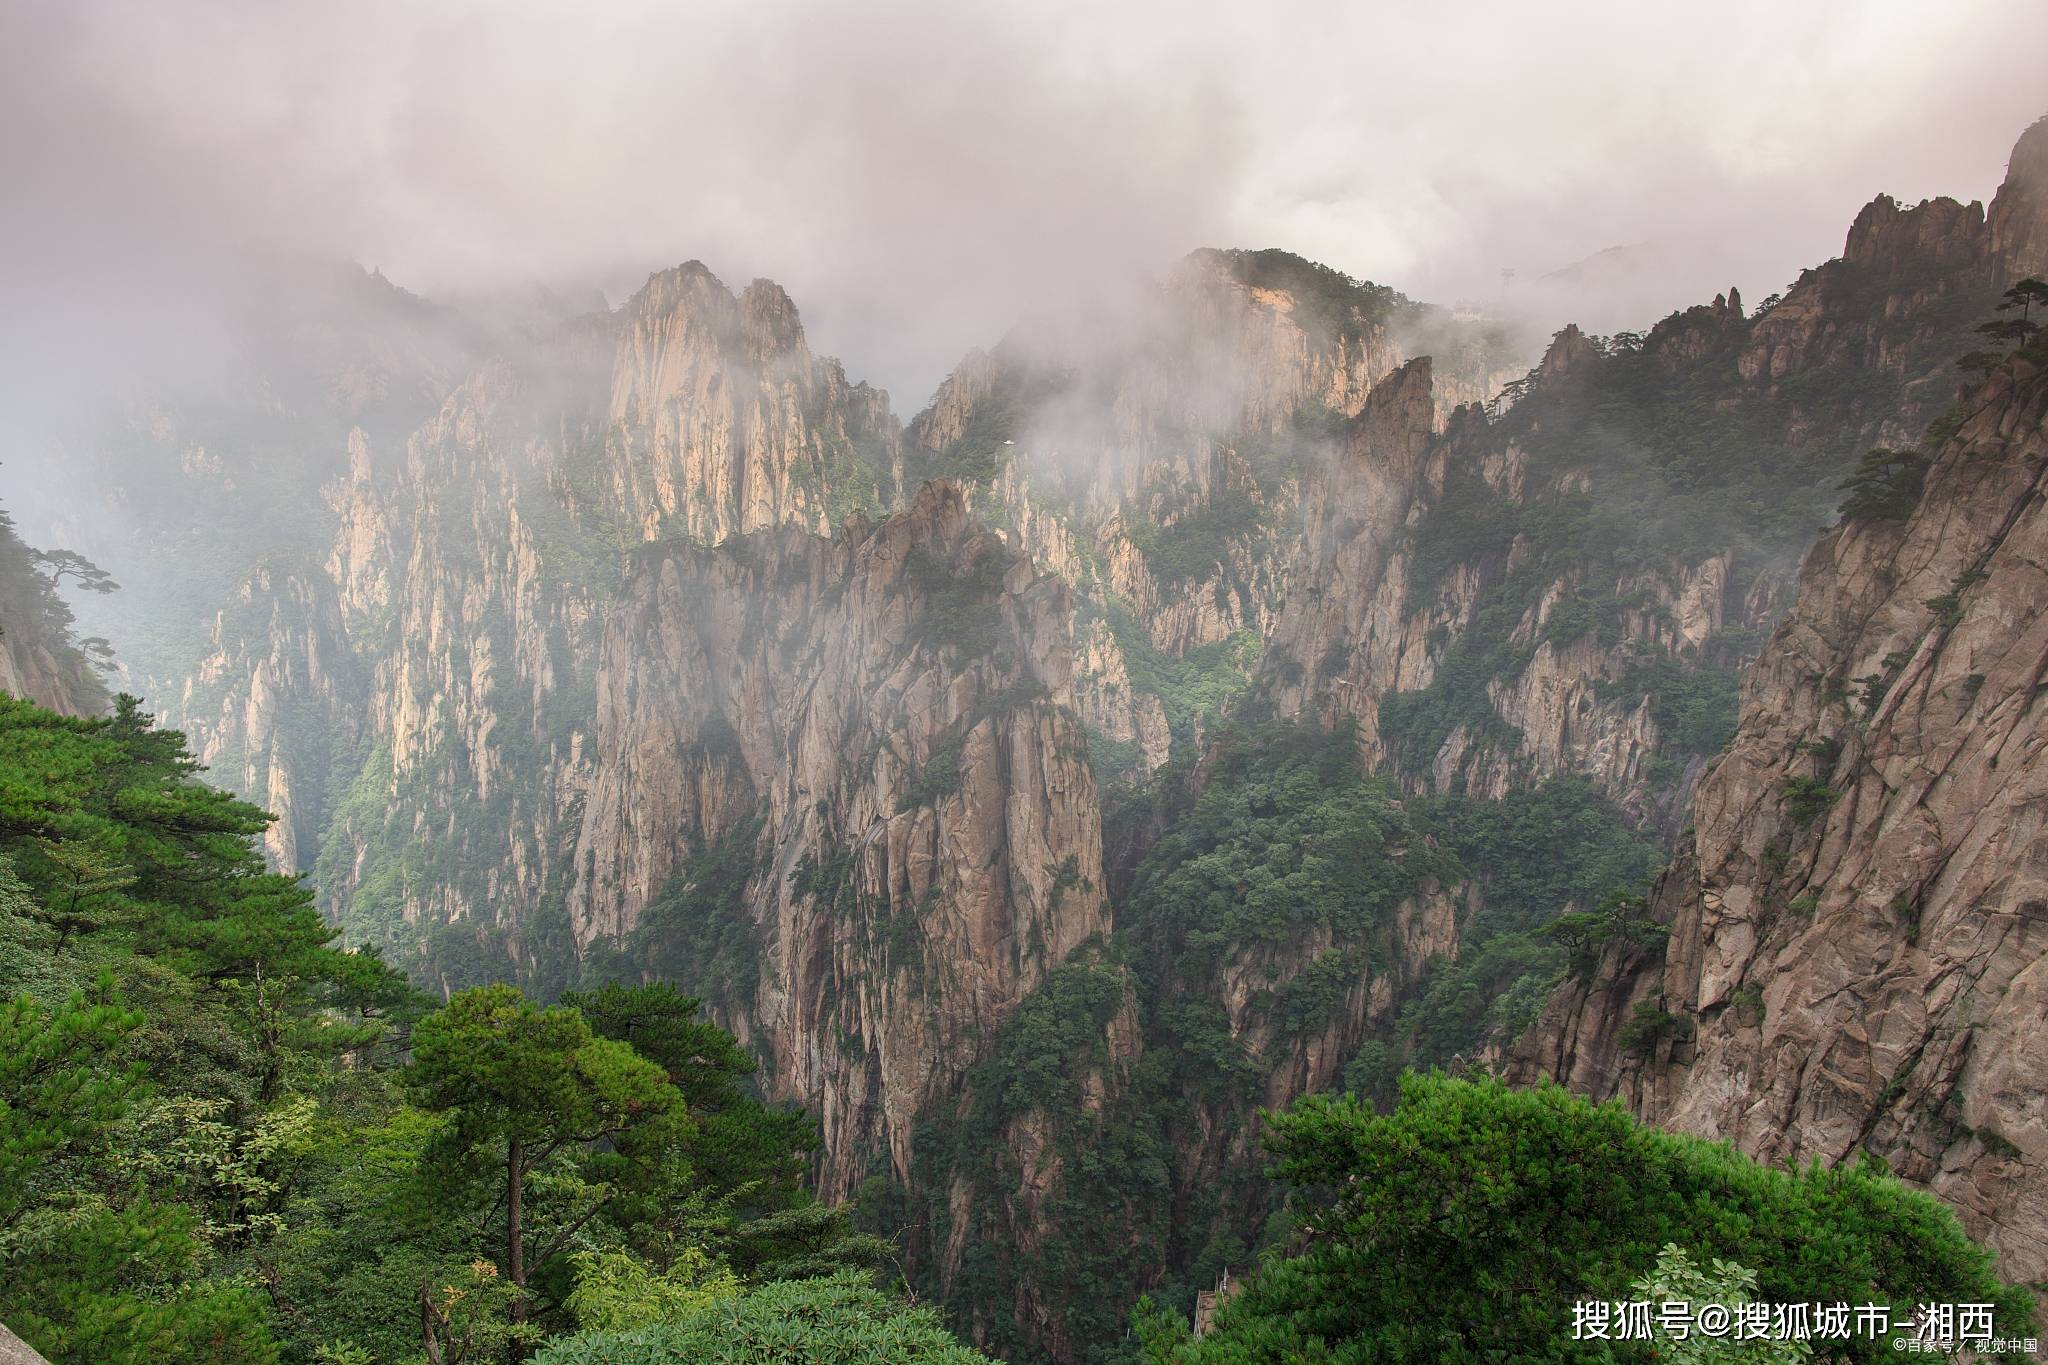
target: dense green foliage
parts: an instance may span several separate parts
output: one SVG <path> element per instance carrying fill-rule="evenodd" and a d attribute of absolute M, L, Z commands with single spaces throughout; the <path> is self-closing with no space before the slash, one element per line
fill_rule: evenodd
<path fill-rule="evenodd" d="M 1001 547 L 977 545 L 968 550 L 964 561 L 954 562 L 914 545 L 906 557 L 906 575 L 924 597 L 919 624 L 925 639 L 935 648 L 970 658 L 989 653 L 1002 639 L 1006 606 L 1002 599 L 1003 582 L 1016 561 Z"/>
<path fill-rule="evenodd" d="M 1736 669 L 1722 662 L 1683 662 L 1660 650 L 1638 649 L 1619 682 L 1602 687 L 1602 695 L 1648 699 L 1651 715 L 1667 745 L 1677 753 L 1704 756 L 1717 755 L 1735 737 L 1739 708 L 1739 681 Z"/>
<path fill-rule="evenodd" d="M 1254 490 L 1234 485 L 1210 489 L 1207 497 L 1169 525 L 1127 518 L 1123 525 L 1123 536 L 1137 549 L 1151 574 L 1161 585 L 1170 588 L 1211 578 L 1224 568 L 1233 543 L 1248 538 L 1266 526 L 1269 512 Z"/>
<path fill-rule="evenodd" d="M 1566 953 L 1546 935 L 1547 926 L 1570 910 L 1591 911 L 1641 892 L 1661 865 L 1659 850 L 1584 779 L 1558 778 L 1492 803 L 1453 795 L 1402 798 L 1389 780 L 1364 773 L 1350 731 L 1271 725 L 1225 731 L 1215 743 L 1199 797 L 1178 812 L 1132 878 L 1125 921 L 1157 956 L 1160 991 L 1201 993 L 1206 972 L 1234 954 L 1291 946 L 1324 934 L 1331 946 L 1254 1003 L 1290 1036 L 1319 1031 L 1358 979 L 1386 969 L 1397 955 L 1387 936 L 1395 908 L 1425 893 L 1476 883 L 1483 891 L 1482 909 L 1462 926 L 1457 961 L 1435 965 L 1405 1006 L 1398 1036 L 1380 1044 L 1419 1064 L 1442 1064 L 1518 1032 L 1566 969 Z"/>
<path fill-rule="evenodd" d="M 685 996 L 665 985 L 600 987 L 544 1009 L 505 984 L 459 993 L 437 1012 L 373 953 L 341 951 L 299 882 L 267 871 L 251 843 L 269 817 L 199 781 L 180 735 L 156 729 L 127 697 L 106 718 L 70 719 L 0 695 L 0 1264 L 0 1318 L 58 1364 L 482 1361 L 575 1327 L 583 1312 L 615 1324 L 638 1302 L 673 1316 L 753 1286 L 877 1265 L 891 1249 L 851 1230 L 846 1210 L 816 1204 L 802 1184 L 818 1134 L 807 1117 L 761 1104 L 746 1082 L 754 1063 Z M 757 1295 L 756 1317 L 772 1320 L 778 1300 Z"/>
<path fill-rule="evenodd" d="M 969 1077 L 967 1113 L 927 1124 L 916 1147 L 921 1200 L 905 1191 L 900 1215 L 935 1245 L 959 1234 L 946 1193 L 964 1176 L 980 1191 L 953 1300 L 992 1349 L 1033 1356 L 1025 1327 L 981 1306 L 1010 1303 L 1029 1285 L 1083 1360 L 1120 1359 L 1120 1312 L 1135 1291 L 1133 1247 L 1166 1274 L 1151 1289 L 1173 1310 L 1289 1233 L 1276 1188 L 1234 1152 L 1253 1140 L 1266 1079 L 1297 1047 L 1322 1037 L 1358 1049 L 1346 1073 L 1352 1084 L 1389 1100 L 1403 1067 L 1450 1060 L 1490 1040 L 1514 1036 L 1568 969 L 1572 949 L 1545 936 L 1550 925 L 1581 911 L 1604 923 L 1611 905 L 1642 889 L 1658 866 L 1658 850 L 1583 780 L 1554 781 L 1500 802 L 1409 795 L 1363 769 L 1349 729 L 1226 724 L 1212 733 L 1203 763 L 1169 769 L 1150 818 L 1161 830 L 1122 891 L 1118 937 L 1059 967 L 1000 1029 L 991 1060 Z M 1471 885 L 1484 889 L 1483 908 L 1463 926 L 1468 948 L 1415 980 L 1400 942 L 1402 915 L 1433 897 L 1456 902 Z M 1020 1129 L 1056 1154 L 1061 1172 L 1027 1235 L 1001 1215 L 1003 1194 L 1030 1179 L 1014 1151 Z M 1357 1015 L 1364 992 L 1378 987 L 1402 1003 L 1378 1033 L 1359 1039 Z"/>
<path fill-rule="evenodd" d="M 752 1004 L 759 981 L 759 951 L 755 926 L 743 899 L 761 861 L 757 848 L 761 823 L 750 818 L 693 853 L 644 911 L 625 956 L 627 960 L 713 999 L 743 1006 Z"/>
<path fill-rule="evenodd" d="M 1649 1304 L 1678 1304 L 1685 1313 L 1709 1303 L 1729 1308 L 1756 1302 L 1756 1273 L 1736 1263 L 1715 1258 L 1703 1269 L 1677 1244 L 1668 1242 L 1659 1255 L 1654 1269 L 1630 1284 L 1633 1298 Z M 1658 1321 L 1653 1328 L 1656 1357 L 1676 1365 L 1789 1365 L 1814 1358 L 1811 1343 L 1798 1340 L 1719 1340 L 1687 1329 L 1681 1332 Z"/>
<path fill-rule="evenodd" d="M 963 748 L 963 741 L 956 737 L 937 746 L 922 766 L 918 768 L 898 798 L 897 809 L 899 813 L 922 806 L 934 805 L 959 790 L 961 779 L 960 761 Z"/>
<path fill-rule="evenodd" d="M 593 1332 L 571 1336 L 551 1345 L 535 1358 L 535 1365 L 979 1365 L 989 1358 L 958 1343 L 930 1309 L 914 1309 L 873 1289 L 862 1276 L 842 1275 L 830 1278 L 777 1283 L 718 1300 L 670 1322 L 629 1332 Z"/>
<path fill-rule="evenodd" d="M 1493 803 L 1453 796 L 1422 804 L 1418 812 L 1483 889 L 1483 906 L 1462 930 L 1459 954 L 1454 962 L 1434 964 L 1421 990 L 1403 1012 L 1401 1034 L 1406 1059 L 1417 1065 L 1448 1065 L 1490 1042 L 1508 1043 L 1522 1032 L 1564 973 L 1569 957 L 1555 939 L 1555 925 L 1576 915 L 1604 915 L 1647 887 L 1662 863 L 1661 851 L 1583 779 L 1559 778 Z"/>
<path fill-rule="evenodd" d="M 1920 451 L 1877 448 L 1869 451 L 1860 459 L 1856 468 L 1839 486 L 1849 494 L 1840 507 L 1841 516 L 1849 520 L 1903 521 L 1918 503 L 1930 457 Z"/>
<path fill-rule="evenodd" d="M 1289 939 L 1311 924 L 1328 930 L 1344 942 L 1362 941 L 1402 901 L 1429 879 L 1449 880 L 1457 866 L 1446 852 L 1412 838 L 1392 784 L 1363 775 L 1347 730 L 1330 736 L 1312 728 L 1273 727 L 1228 737 L 1214 752 L 1205 785 L 1191 807 L 1172 825 L 1134 879 L 1127 912 L 1134 925 L 1170 936 L 1176 957 L 1187 970 L 1241 945 Z"/>
<path fill-rule="evenodd" d="M 127 697 L 109 718 L 66 719 L 14 698 L 0 697 L 0 937 L 8 944 L 0 1092 L 0 1259 L 0 1317 L 57 1360 L 272 1360 L 254 1265 L 275 1235 L 282 1166 L 304 1124 L 296 1097 L 345 1060 L 370 1063 L 411 992 L 374 958 L 337 952 L 305 889 L 266 870 L 249 843 L 268 817 L 195 781 L 180 736 L 156 730 Z"/>
<path fill-rule="evenodd" d="M 1201 727 L 1220 717 L 1248 685 L 1261 655 L 1261 642 L 1254 632 L 1242 631 L 1228 639 L 1193 648 L 1177 658 L 1158 649 L 1130 612 L 1113 600 L 1103 606 L 1102 613 L 1119 647 L 1133 689 L 1159 697 L 1175 742 L 1190 744 Z"/>
<path fill-rule="evenodd" d="M 983 1195 L 967 1208 L 966 1253 L 951 1290 L 957 1316 L 989 1350 L 1010 1359 L 1037 1355 L 1031 1326 L 1009 1309 L 1025 1285 L 1046 1296 L 1050 1326 L 1084 1359 L 1099 1359 L 1116 1349 L 1133 1244 L 1156 1244 L 1168 1234 L 1170 1149 L 1157 1112 L 1163 1088 L 1156 1060 L 1147 1060 L 1143 1074 L 1124 1077 L 1111 1050 L 1111 1025 L 1134 1006 L 1129 973 L 1097 947 L 1057 968 L 1001 1027 L 992 1056 L 969 1074 L 967 1112 L 938 1118 L 919 1129 L 915 1154 L 922 1188 L 875 1200 L 876 1207 L 920 1226 L 917 1246 L 938 1247 L 959 1232 L 947 1191 L 952 1177 L 970 1180 Z M 1021 1185 L 1026 1169 L 1013 1133 L 1021 1122 L 1035 1126 L 1062 1156 L 1066 1172 L 1029 1229 L 1011 1220 L 998 1193 Z M 1124 1079 L 1106 1108 L 1094 1109 L 1085 1097 L 1107 1090 L 1110 1077 Z"/>
<path fill-rule="evenodd" d="M 2032 1297 L 1995 1279 L 1988 1254 L 1968 1241 L 1952 1213 L 1930 1197 L 1907 1189 L 1873 1161 L 1789 1171 L 1760 1166 L 1726 1147 L 1637 1125 L 1618 1105 L 1595 1106 L 1548 1085 L 1531 1091 L 1417 1075 L 1403 1080 L 1399 1106 L 1385 1117 L 1346 1098 L 1309 1097 L 1273 1120 L 1268 1144 L 1302 1208 L 1298 1247 L 1270 1259 L 1219 1315 L 1215 1332 L 1196 1342 L 1152 1320 L 1149 1354 L 1174 1363 L 1322 1360 L 1329 1362 L 1648 1359 L 1639 1347 L 1572 1340 L 1572 1303 L 1583 1297 L 1629 1299 L 1633 1283 L 1657 1270 L 1664 1247 L 1739 1264 L 1754 1273 L 1753 1296 L 1769 1302 L 1888 1303 L 1903 1322 L 1918 1302 L 1994 1303 L 2000 1335 L 2019 1335 L 2031 1324 Z M 1867 1337 L 1841 1345 L 1848 1360 L 1892 1359 L 1892 1342 Z"/>

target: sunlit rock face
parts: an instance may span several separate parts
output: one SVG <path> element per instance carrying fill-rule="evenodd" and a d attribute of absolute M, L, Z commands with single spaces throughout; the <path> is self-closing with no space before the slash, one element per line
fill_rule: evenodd
<path fill-rule="evenodd" d="M 2017 142 L 2008 164 L 2008 176 L 1993 201 L 1987 217 L 1988 242 L 1998 271 L 1994 283 L 2002 288 L 2021 278 L 2048 276 L 2048 116 L 2031 125 Z"/>

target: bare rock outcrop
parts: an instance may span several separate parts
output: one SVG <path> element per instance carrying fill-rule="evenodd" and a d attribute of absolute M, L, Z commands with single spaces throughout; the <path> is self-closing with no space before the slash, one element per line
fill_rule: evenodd
<path fill-rule="evenodd" d="M 2043 1028 L 2048 1015 L 2048 724 L 2041 703 L 2048 645 L 2048 372 L 2016 359 L 1967 398 L 1967 419 L 1934 457 L 1916 508 L 1905 521 L 1848 520 L 1808 554 L 1793 609 L 1747 677 L 1737 741 L 1700 785 L 1693 832 L 1650 905 L 1669 942 L 1623 940 L 1555 998 L 1513 1058 L 1514 1075 L 1552 1075 L 1596 1096 L 1622 1095 L 1647 1119 L 1733 1143 L 1764 1160 L 1835 1162 L 1869 1150 L 1958 1209 L 1971 1233 L 1998 1252 L 2003 1275 L 2024 1282 L 2048 1275 L 2048 1135 Z"/>
<path fill-rule="evenodd" d="M 1097 800 L 1073 704 L 1067 591 L 970 519 L 958 488 L 934 482 L 900 513 L 874 526 L 855 518 L 830 542 L 796 530 L 763 531 L 717 548 L 671 543 L 640 550 L 608 618 L 600 663 L 592 779 L 577 844 L 571 911 L 579 944 L 627 941 L 662 893 L 690 896 L 689 859 L 740 830 L 753 860 L 740 903 L 723 908 L 757 944 L 757 974 L 712 995 L 730 1026 L 767 1058 L 773 1091 L 810 1105 L 825 1127 L 824 1189 L 844 1196 L 882 1152 L 907 1177 L 913 1123 L 957 1089 L 1004 1019 L 1081 942 L 1108 929 Z"/>
<path fill-rule="evenodd" d="M 0 1365 L 50 1365 L 45 1359 L 4 1326 L 0 1326 Z"/>
<path fill-rule="evenodd" d="M 779 285 L 757 279 L 735 298 L 704 266 L 694 262 L 654 276 L 625 309 L 607 411 L 610 445 L 601 475 L 605 510 L 644 539 L 677 532 L 706 543 L 788 522 L 828 533 L 833 520 L 826 490 L 845 498 L 863 477 L 871 490 L 888 483 L 898 436 L 884 393 L 848 382 L 838 362 L 811 354 L 794 305 Z"/>
<path fill-rule="evenodd" d="M 2010 157 L 2006 178 L 1990 207 L 1987 222 L 1990 249 L 2000 271 L 1993 284 L 2002 288 L 2021 278 L 2048 276 L 2048 116 L 2032 124 L 2020 137 Z"/>

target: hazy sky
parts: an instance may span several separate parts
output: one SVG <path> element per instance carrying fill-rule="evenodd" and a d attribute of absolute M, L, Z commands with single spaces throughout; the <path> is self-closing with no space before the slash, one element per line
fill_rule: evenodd
<path fill-rule="evenodd" d="M 1758 295 L 1837 251 L 1850 216 L 1874 192 L 1988 198 L 2019 130 L 2047 109 L 2048 5 L 2039 0 L 1718 0 L 1714 3 L 1200 3 L 1196 0 L 798 3 L 279 3 L 11 0 L 0 15 L 1 362 L 73 367 L 178 333 L 222 262 L 244 251 L 307 251 L 355 258 L 430 296 L 545 282 L 600 285 L 615 301 L 651 269 L 697 256 L 732 283 L 772 274 L 796 296 L 816 344 L 889 387 L 907 414 L 965 347 L 993 340 L 1020 311 L 1211 244 L 1280 245 L 1426 298 L 1499 304 L 1504 266 L 1526 282 L 1612 244 L 1645 244 L 1661 266 L 1644 317 L 1736 282 Z"/>

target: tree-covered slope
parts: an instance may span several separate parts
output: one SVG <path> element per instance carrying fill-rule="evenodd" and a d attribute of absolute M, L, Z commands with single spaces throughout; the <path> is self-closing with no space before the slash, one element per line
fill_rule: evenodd
<path fill-rule="evenodd" d="M 180 734 L 158 729 L 124 696 L 107 718 L 75 718 L 0 697 L 0 1277 L 0 1319 L 57 1365 L 452 1362 L 515 1357 L 552 1336 L 734 1308 L 798 1348 L 819 1292 L 868 1302 L 879 1321 L 900 1311 L 845 1278 L 893 1255 L 805 1191 L 818 1129 L 801 1112 L 762 1104 L 748 1082 L 754 1063 L 686 997 L 664 984 L 597 989 L 543 1009 L 509 985 L 464 992 L 437 1011 L 373 953 L 341 951 L 298 880 L 267 870 L 255 843 L 269 816 L 197 780 Z M 973 1359 L 920 1317 L 911 1322 L 944 1360 Z"/>
<path fill-rule="evenodd" d="M 2000 1281 L 1946 1208 L 1870 1163 L 1788 1170 L 1758 1165 L 1725 1147 L 1637 1125 L 1618 1105 L 1596 1107 L 1553 1086 L 1514 1092 L 1497 1084 L 1415 1076 L 1403 1081 L 1397 1108 L 1383 1116 L 1348 1099 L 1310 1098 L 1273 1120 L 1268 1140 L 1277 1176 L 1293 1186 L 1297 1221 L 1291 1243 L 1258 1266 L 1198 1340 L 1174 1317 L 1141 1315 L 1146 1360 L 1175 1363 L 1688 1359 L 1687 1349 L 1742 1352 L 1708 1359 L 1888 1361 L 1917 1333 L 1922 1305 L 1973 1304 L 1984 1310 L 1981 1340 L 2019 1338 L 2032 1328 L 2034 1296 Z M 1767 1306 L 1763 1332 L 1739 1345 L 1665 1327 L 1662 1306 L 1676 1300 L 1683 1317 L 1745 1303 Z M 1769 1305 L 1880 1307 L 1889 1326 L 1842 1311 L 1839 1327 L 1812 1317 L 1805 1332 L 1770 1315 Z M 1576 1310 L 1585 1300 L 1653 1305 L 1650 1334 Z M 1680 1266 L 1713 1271 L 1674 1290 L 1662 1277 Z"/>

